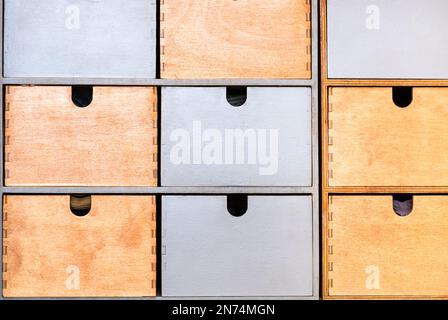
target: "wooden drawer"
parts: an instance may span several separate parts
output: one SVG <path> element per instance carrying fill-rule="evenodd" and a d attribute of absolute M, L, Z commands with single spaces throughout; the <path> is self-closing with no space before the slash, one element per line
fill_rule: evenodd
<path fill-rule="evenodd" d="M 327 40 L 328 78 L 386 78 L 403 79 L 407 78 L 420 79 L 448 79 L 448 66 L 445 59 L 448 54 L 448 22 L 446 15 L 448 4 L 447 0 L 396 0 L 392 1 L 378 0 L 326 0 L 327 10 Z"/>
<path fill-rule="evenodd" d="M 170 79 L 225 78 L 311 78 L 311 15 L 310 0 L 283 0 L 279 1 L 261 0 L 256 2 L 247 0 L 239 1 L 229 0 L 203 1 L 185 0 L 187 1 L 163 0 L 161 4 L 161 77 Z"/>
<path fill-rule="evenodd" d="M 6 77 L 97 77 L 154 78 L 156 71 L 156 0 L 24 0 L 4 0 L 4 72 Z"/>
<path fill-rule="evenodd" d="M 8 196 L 4 196 L 3 219 L 3 255 L 3 297 L 102 297 L 155 296 L 156 266 L 155 240 L 156 214 L 155 196 L 91 196 L 89 204 L 89 198 L 78 199 L 68 196 Z M 77 216 L 80 209 L 90 210 L 87 215 Z"/>
<path fill-rule="evenodd" d="M 153 186 L 157 184 L 157 98 L 156 89 L 151 87 L 93 87 L 92 103 L 83 109 L 74 104 L 72 97 L 83 97 L 76 92 L 72 95 L 72 87 L 16 86 L 8 86 L 6 90 L 5 133 L 5 183 L 9 186 L 43 185 L 48 186 Z"/>
<path fill-rule="evenodd" d="M 402 297 L 443 298 L 448 297 L 448 252 L 445 245 L 448 240 L 448 196 L 413 196 L 413 211 L 407 216 L 398 216 L 393 210 L 393 196 L 330 196 L 328 211 L 325 218 L 326 226 L 324 232 L 326 236 L 324 251 L 325 256 L 324 273 L 326 277 L 324 284 L 324 294 L 329 298 L 341 298 L 345 297 L 366 298 Z"/>
<path fill-rule="evenodd" d="M 312 186 L 312 157 L 311 88 L 290 88 L 248 87 L 246 93 L 240 96 L 232 95 L 232 88 L 219 87 L 211 88 L 196 87 L 198 88 L 167 87 L 162 89 L 162 121 L 161 176 L 162 186 Z M 231 105 L 237 97 L 242 97 L 245 102 L 239 106 Z"/>
<path fill-rule="evenodd" d="M 313 245 L 312 214 L 312 196 L 255 196 L 243 197 L 235 195 L 231 196 L 162 196 L 162 296 L 234 296 L 312 296 L 314 271 L 313 250 L 317 244 Z"/>
<path fill-rule="evenodd" d="M 400 94 L 400 89 L 384 88 L 348 88 L 337 87 L 329 89 L 328 116 L 328 186 L 382 186 L 393 187 L 406 186 L 423 187 L 432 186 L 436 187 L 448 186 L 448 158 L 445 153 L 448 146 L 448 95 L 448 88 L 412 88 L 412 98 L 408 90 Z M 411 103 L 406 107 L 398 107 L 395 102 L 404 106 L 411 98 Z"/>

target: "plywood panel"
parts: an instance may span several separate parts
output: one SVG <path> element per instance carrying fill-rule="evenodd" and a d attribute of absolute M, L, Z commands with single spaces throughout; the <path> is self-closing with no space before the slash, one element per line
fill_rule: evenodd
<path fill-rule="evenodd" d="M 215 1 L 189 1 L 161 0 L 161 78 L 185 78 L 189 79 L 210 78 L 311 78 L 311 45 L 310 0 L 248 1 L 219 0 Z"/>
<path fill-rule="evenodd" d="M 156 261 L 155 250 L 155 216 L 156 212 L 155 197 L 147 196 L 91 196 L 92 205 L 89 214 L 83 217 L 76 216 L 70 211 L 70 196 L 5 196 L 3 214 L 4 223 L 3 292 L 4 297 L 98 297 L 155 296 Z"/>
<path fill-rule="evenodd" d="M 397 108 L 392 99 L 392 88 L 343 88 L 329 88 L 328 117 L 328 155 L 328 185 L 332 187 L 375 186 L 393 187 L 406 186 L 422 187 L 427 186 L 448 186 L 448 158 L 445 153 L 448 147 L 448 107 L 448 88 L 413 88 L 413 103 L 406 108 Z"/>
<path fill-rule="evenodd" d="M 401 217 L 394 213 L 392 196 L 331 196 L 326 221 L 327 246 L 326 263 L 324 267 L 328 282 L 325 286 L 330 297 L 357 296 L 382 297 L 380 296 L 435 297 L 448 296 L 448 253 L 446 249 L 448 238 L 448 196 L 414 196 L 414 208 L 410 215 Z"/>
<path fill-rule="evenodd" d="M 85 108 L 80 108 L 72 103 L 71 87 L 19 86 L 8 86 L 6 90 L 5 133 L 5 181 L 7 186 L 27 186 L 31 185 L 48 186 L 153 186 L 157 184 L 157 104 L 156 89 L 151 87 L 93 87 L 93 102 Z"/>

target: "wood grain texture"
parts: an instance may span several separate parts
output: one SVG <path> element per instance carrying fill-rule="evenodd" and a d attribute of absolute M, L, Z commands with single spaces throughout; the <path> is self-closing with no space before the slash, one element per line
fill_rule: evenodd
<path fill-rule="evenodd" d="M 8 196 L 4 197 L 3 217 L 4 221 L 3 293 L 4 297 L 104 297 L 155 296 L 156 263 L 155 244 L 156 213 L 155 196 L 92 196 L 92 206 L 89 214 L 83 217 L 74 216 L 70 209 L 70 196 Z M 74 286 L 72 277 L 77 267 L 79 271 L 79 290 Z"/>
<path fill-rule="evenodd" d="M 171 79 L 230 78 L 295 78 L 311 79 L 311 12 L 310 0 L 282 0 L 278 1 L 262 0 L 256 2 L 245 0 L 187 1 L 161 0 L 161 77 Z"/>
<path fill-rule="evenodd" d="M 342 86 L 357 87 L 355 86 L 366 87 L 370 86 L 373 87 L 389 87 L 398 86 L 421 87 L 448 87 L 448 80 L 417 79 L 327 79 L 321 81 L 329 86 L 335 87 L 338 86 Z"/>
<path fill-rule="evenodd" d="M 326 237 L 328 247 L 324 272 L 327 276 L 328 284 L 325 289 L 325 294 L 332 298 L 344 297 L 395 298 L 399 297 L 416 298 L 439 298 L 448 297 L 448 253 L 445 247 L 448 239 L 448 196 L 414 196 L 414 208 L 409 216 L 401 217 L 395 214 L 392 205 L 392 196 L 344 196 L 331 196 L 326 217 L 327 224 Z M 376 276 L 378 281 L 372 284 L 372 274 Z M 378 272 L 372 273 L 372 269 Z"/>
<path fill-rule="evenodd" d="M 5 182 L 8 186 L 157 186 L 157 96 L 156 89 L 152 87 L 93 87 L 93 102 L 83 109 L 73 105 L 70 86 L 7 86 L 6 90 L 5 107 Z"/>
<path fill-rule="evenodd" d="M 329 186 L 409 186 L 423 187 L 428 186 L 448 186 L 448 159 L 444 152 L 448 147 L 448 110 L 446 106 L 448 102 L 448 88 L 413 88 L 413 103 L 406 108 L 397 108 L 392 99 L 392 88 L 330 88 L 328 115 L 328 130 Z"/>

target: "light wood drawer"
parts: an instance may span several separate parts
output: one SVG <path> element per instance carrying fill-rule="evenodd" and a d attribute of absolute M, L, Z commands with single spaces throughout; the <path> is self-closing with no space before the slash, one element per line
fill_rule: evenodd
<path fill-rule="evenodd" d="M 85 205 L 89 198 L 78 199 L 68 196 L 12 196 L 8 195 L 4 197 L 3 218 L 3 282 L 3 296 L 8 297 L 101 297 L 154 296 L 156 276 L 156 217 L 155 196 L 91 196 L 89 205 Z M 84 208 L 89 212 L 81 212 L 84 216 L 77 216 L 78 210 Z"/>
<path fill-rule="evenodd" d="M 448 238 L 448 196 L 412 196 L 413 209 L 407 216 L 399 216 L 393 209 L 393 196 L 335 196 L 330 196 L 326 220 L 326 239 L 324 271 L 326 275 L 326 282 L 324 282 L 324 294 L 331 298 L 355 297 L 359 298 L 410 297 L 437 298 L 448 297 L 448 253 L 446 249 Z"/>
<path fill-rule="evenodd" d="M 395 102 L 400 103 L 411 97 L 407 94 L 399 94 L 399 89 L 387 88 L 364 88 L 337 87 L 329 89 L 328 108 L 328 185 L 337 187 L 344 186 L 365 186 L 406 187 L 448 186 L 448 159 L 446 152 L 448 145 L 448 88 L 413 88 L 411 103 L 406 107 L 398 107 Z"/>
<path fill-rule="evenodd" d="M 86 107 L 77 107 L 72 100 L 72 87 L 44 86 L 29 87 L 25 86 L 7 86 L 6 91 L 5 110 L 5 183 L 9 186 L 151 186 L 157 185 L 157 98 L 156 89 L 151 87 L 93 87 L 92 102 Z"/>
<path fill-rule="evenodd" d="M 311 78 L 311 7 L 310 0 L 252 1 L 235 1 L 231 0 L 201 1 L 188 0 L 184 1 L 164 0 L 161 4 L 161 77 L 170 79 L 223 78 Z"/>

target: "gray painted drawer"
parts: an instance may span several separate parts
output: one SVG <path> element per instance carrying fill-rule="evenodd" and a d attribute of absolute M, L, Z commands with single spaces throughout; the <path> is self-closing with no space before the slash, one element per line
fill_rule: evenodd
<path fill-rule="evenodd" d="M 415 78 L 448 79 L 448 20 L 446 16 L 448 11 L 448 1 L 444 0 L 327 0 L 328 71 L 328 78 Z"/>
<path fill-rule="evenodd" d="M 156 48 L 156 0 L 5 0 L 4 15 L 4 73 L 6 77 L 127 77 L 131 78 L 146 77 L 155 78 Z"/>
<path fill-rule="evenodd" d="M 162 92 L 162 116 L 161 176 L 162 186 L 311 186 L 312 173 L 311 120 L 311 88 L 301 88 L 284 87 L 280 88 L 247 87 L 247 101 L 240 107 L 233 106 L 226 100 L 226 87 L 197 88 L 181 87 L 163 87 Z"/>
<path fill-rule="evenodd" d="M 227 211 L 227 196 L 162 196 L 162 296 L 312 296 L 313 276 L 312 209 L 312 196 L 248 196 L 247 213 L 237 218 Z"/>

